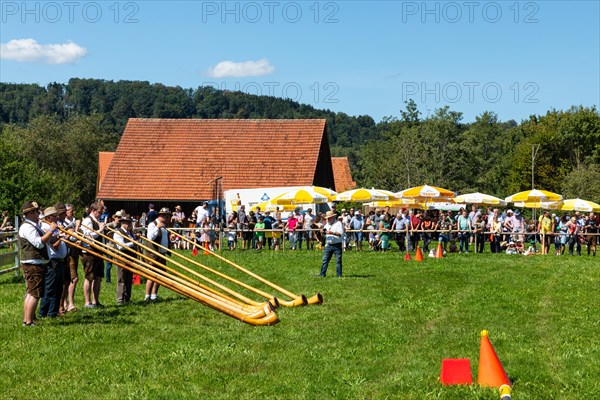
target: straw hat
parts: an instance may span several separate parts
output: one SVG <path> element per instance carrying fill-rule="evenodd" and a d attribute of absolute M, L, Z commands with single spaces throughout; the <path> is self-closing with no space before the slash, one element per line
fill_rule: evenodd
<path fill-rule="evenodd" d="M 55 207 L 51 206 L 46 208 L 43 213 L 43 216 L 46 217 L 53 215 L 57 215 L 58 212 L 57 211 Z"/>
<path fill-rule="evenodd" d="M 336 216 L 336 213 L 330 210 L 331 211 L 327 211 L 325 215 L 325 218 L 331 218 Z"/>

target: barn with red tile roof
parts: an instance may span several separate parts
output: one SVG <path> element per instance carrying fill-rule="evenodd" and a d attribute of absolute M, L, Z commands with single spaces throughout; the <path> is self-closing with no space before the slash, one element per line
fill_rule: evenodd
<path fill-rule="evenodd" d="M 236 119 L 142 119 L 132 118 L 128 122 L 113 158 L 98 189 L 97 198 L 104 200 L 112 211 L 122 207 L 133 212 L 145 209 L 150 202 L 160 206 L 174 207 L 176 203 L 189 203 L 187 209 L 201 201 L 216 199 L 213 179 L 221 177 L 219 190 L 284 186 L 315 185 L 335 189 L 335 184 L 325 119 L 268 120 Z"/>

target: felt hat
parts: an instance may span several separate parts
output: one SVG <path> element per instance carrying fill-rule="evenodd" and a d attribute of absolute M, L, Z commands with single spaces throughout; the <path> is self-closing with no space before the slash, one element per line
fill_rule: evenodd
<path fill-rule="evenodd" d="M 158 213 L 158 215 L 171 215 L 170 209 L 166 207 L 162 207 Z"/>
<path fill-rule="evenodd" d="M 25 214 L 32 211 L 37 210 L 39 210 L 39 206 L 37 202 L 33 201 L 29 201 L 29 202 L 24 203 L 22 207 L 22 213 Z"/>

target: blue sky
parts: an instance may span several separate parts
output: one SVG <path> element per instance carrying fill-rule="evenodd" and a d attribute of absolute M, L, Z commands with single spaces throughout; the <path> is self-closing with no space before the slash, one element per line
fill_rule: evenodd
<path fill-rule="evenodd" d="M 1 41 L 0 81 L 26 83 L 66 82 L 72 77 L 118 80 L 143 80 L 191 88 L 206 84 L 225 89 L 290 98 L 313 106 L 356 115 L 369 114 L 377 121 L 386 116 L 398 116 L 405 100 L 413 98 L 424 116 L 445 105 L 464 114 L 464 122 L 471 122 L 484 111 L 495 111 L 501 120 L 520 120 L 553 108 L 565 109 L 573 105 L 591 106 L 600 104 L 600 9 L 598 1 L 438 1 L 267 1 L 105 1 L 39 2 L 1 1 Z"/>

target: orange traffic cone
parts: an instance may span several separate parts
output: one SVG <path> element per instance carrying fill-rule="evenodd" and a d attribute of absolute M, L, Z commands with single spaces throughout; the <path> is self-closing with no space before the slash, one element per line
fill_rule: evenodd
<path fill-rule="evenodd" d="M 208 244 L 205 244 L 203 247 L 204 251 L 203 252 L 204 255 L 209 255 L 209 252 L 207 251 L 208 247 Z"/>
<path fill-rule="evenodd" d="M 133 285 L 140 285 L 141 283 L 141 279 L 139 275 L 135 274 L 133 276 Z"/>
<path fill-rule="evenodd" d="M 417 246 L 415 258 L 415 261 L 419 261 L 417 262 L 423 261 L 423 255 L 419 246 Z"/>
<path fill-rule="evenodd" d="M 410 261 L 411 259 L 411 254 L 408 252 L 406 252 L 404 256 L 404 260 L 406 261 Z"/>
<path fill-rule="evenodd" d="M 443 251 L 442 242 L 439 242 L 436 250 L 435 257 L 436 258 L 444 258 Z"/>
<path fill-rule="evenodd" d="M 198 254 L 198 250 L 196 246 L 194 246 L 194 247 L 191 254 L 193 255 L 191 256 L 196 256 Z"/>
<path fill-rule="evenodd" d="M 502 400 L 511 400 L 511 383 L 493 347 L 489 339 L 487 330 L 483 330 L 481 333 L 480 352 L 478 371 L 478 384 L 483 386 L 496 387 L 500 390 L 500 396 Z"/>

